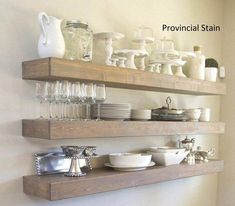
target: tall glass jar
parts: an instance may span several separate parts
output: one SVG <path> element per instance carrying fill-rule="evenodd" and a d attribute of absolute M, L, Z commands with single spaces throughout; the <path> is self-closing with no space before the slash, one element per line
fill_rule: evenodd
<path fill-rule="evenodd" d="M 87 23 L 79 20 L 73 20 L 69 21 L 66 21 L 64 26 L 62 30 L 64 37 L 66 49 L 64 59 L 74 60 L 91 61 L 92 59 L 92 55 L 93 37 L 93 33 L 91 29 L 89 27 Z"/>

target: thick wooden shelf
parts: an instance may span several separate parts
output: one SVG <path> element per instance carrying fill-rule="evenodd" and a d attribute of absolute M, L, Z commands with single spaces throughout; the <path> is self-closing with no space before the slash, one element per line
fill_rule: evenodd
<path fill-rule="evenodd" d="M 103 192 L 111 191 L 126 188 L 157 183 L 160 182 L 173 180 L 177 179 L 203 175 L 220 172 L 223 170 L 223 161 L 210 161 L 207 163 L 199 163 L 195 165 L 189 165 L 185 164 L 175 165 L 164 167 L 154 167 L 146 170 L 134 172 L 120 172 L 114 171 L 110 169 L 95 169 L 86 176 L 82 177 L 66 177 L 62 175 L 58 175 L 38 176 L 37 175 L 25 176 L 23 178 L 23 189 L 26 194 L 37 196 L 49 200 L 57 200 L 81 196 Z"/>
<path fill-rule="evenodd" d="M 22 120 L 23 127 L 22 132 L 24 137 L 30 137 L 46 139 L 65 139 L 82 138 L 123 137 L 131 136 L 136 137 L 143 136 L 172 135 L 183 134 L 181 135 L 206 134 L 220 134 L 224 133 L 225 124 L 221 122 L 172 122 L 150 121 L 90 121 L 86 122 L 80 121 L 69 121 L 41 120 L 38 119 L 34 120 Z"/>
<path fill-rule="evenodd" d="M 59 80 L 63 79 L 72 80 L 99 82 L 105 83 L 107 86 L 112 87 L 143 90 L 175 93 L 201 95 L 221 95 L 226 94 L 226 87 L 224 83 L 204 81 L 187 78 L 166 75 L 143 71 L 124 68 L 121 68 L 103 65 L 99 65 L 78 61 L 73 61 L 55 58 L 46 58 L 24 62 L 23 63 L 23 69 L 22 73 L 23 79 L 30 80 L 39 80 L 44 81 Z"/>

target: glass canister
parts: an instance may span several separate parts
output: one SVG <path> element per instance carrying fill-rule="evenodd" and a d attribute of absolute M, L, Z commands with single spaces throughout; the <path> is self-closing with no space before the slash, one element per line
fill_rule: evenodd
<path fill-rule="evenodd" d="M 91 29 L 89 27 L 87 22 L 85 22 L 78 20 L 73 20 L 69 21 L 65 21 L 62 31 L 64 36 L 65 44 L 66 47 L 64 59 L 74 60 L 91 61 L 92 59 L 92 55 L 93 37 L 93 33 Z"/>

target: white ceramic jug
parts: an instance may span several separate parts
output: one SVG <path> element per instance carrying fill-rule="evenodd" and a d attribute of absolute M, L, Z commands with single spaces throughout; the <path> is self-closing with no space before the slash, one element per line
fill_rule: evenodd
<path fill-rule="evenodd" d="M 40 12 L 38 16 L 38 18 L 41 28 L 42 32 L 39 39 L 38 46 L 38 53 L 41 58 L 50 57 L 52 57 L 63 58 L 65 51 L 65 44 L 63 36 L 61 30 L 61 21 L 63 21 L 52 16 L 48 16 L 45 12 Z"/>

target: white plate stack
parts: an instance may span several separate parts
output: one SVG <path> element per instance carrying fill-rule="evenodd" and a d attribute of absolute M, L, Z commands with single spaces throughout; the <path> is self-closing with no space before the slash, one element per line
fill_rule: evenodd
<path fill-rule="evenodd" d="M 131 105 L 127 103 L 118 103 L 114 104 L 108 103 L 102 103 L 104 104 L 100 104 L 100 118 L 104 120 L 121 120 L 130 119 L 131 113 Z M 95 119 L 97 117 L 98 111 L 98 106 L 99 105 L 95 104 L 92 109 L 92 115 Z"/>
<path fill-rule="evenodd" d="M 151 110 L 131 110 L 131 119 L 134 120 L 139 121 L 143 121 L 150 120 L 151 118 Z"/>

